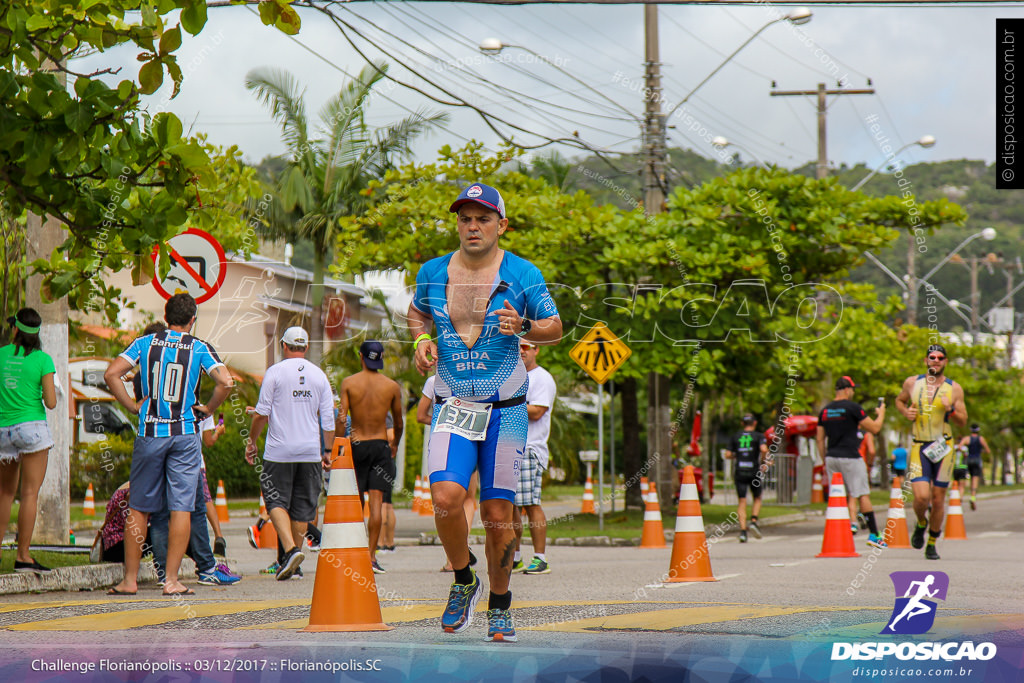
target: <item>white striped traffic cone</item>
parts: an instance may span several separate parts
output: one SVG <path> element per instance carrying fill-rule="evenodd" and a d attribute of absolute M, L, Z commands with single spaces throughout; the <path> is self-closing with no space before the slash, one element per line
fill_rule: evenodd
<path fill-rule="evenodd" d="M 706 581 L 718 581 L 713 577 L 697 486 L 692 466 L 686 466 L 683 475 L 683 482 L 680 489 L 673 546 L 667 583 Z"/>
<path fill-rule="evenodd" d="M 889 510 L 884 533 L 884 539 L 888 548 L 903 549 L 912 548 L 909 539 L 905 511 L 902 498 L 902 479 L 897 475 L 892 481 Z"/>
<path fill-rule="evenodd" d="M 596 514 L 596 510 L 594 501 L 593 483 L 589 475 L 586 480 L 585 487 L 582 499 L 582 503 L 581 514 Z"/>
<path fill-rule="evenodd" d="M 90 482 L 86 492 L 82 510 L 83 515 L 92 517 L 95 516 L 95 505 L 93 485 Z"/>
<path fill-rule="evenodd" d="M 845 487 L 840 472 L 835 472 L 833 477 L 829 492 L 829 502 L 826 511 L 826 520 L 823 540 L 822 551 L 815 557 L 858 557 L 854 544 Z"/>
<path fill-rule="evenodd" d="M 955 481 L 950 485 L 948 509 L 947 509 L 945 525 L 945 538 L 948 540 L 967 540 L 961 498 L 959 489 L 960 483 Z"/>
<path fill-rule="evenodd" d="M 650 485 L 646 496 L 644 518 L 640 548 L 667 548 L 662 520 L 656 485 Z"/>
<path fill-rule="evenodd" d="M 421 478 L 418 474 L 415 479 L 414 488 L 414 495 L 411 510 L 414 513 L 418 514 L 422 505 L 422 499 L 423 495 Z"/>
<path fill-rule="evenodd" d="M 222 523 L 226 523 L 230 521 L 227 501 L 223 480 L 218 480 L 218 484 L 215 501 L 215 506 L 218 516 L 218 520 Z"/>

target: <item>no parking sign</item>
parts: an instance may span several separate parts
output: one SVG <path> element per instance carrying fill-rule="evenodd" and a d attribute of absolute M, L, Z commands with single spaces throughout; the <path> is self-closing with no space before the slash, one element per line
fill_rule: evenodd
<path fill-rule="evenodd" d="M 186 231 L 170 239 L 167 244 L 171 262 L 170 269 L 165 277 L 159 281 L 159 263 L 153 279 L 153 284 L 158 293 L 166 299 L 178 293 L 188 293 L 199 303 L 203 303 L 212 297 L 223 284 L 226 274 L 226 257 L 223 248 L 215 238 L 205 231 L 195 228 L 190 228 Z M 158 256 L 158 249 L 154 248 L 153 257 L 155 261 Z"/>

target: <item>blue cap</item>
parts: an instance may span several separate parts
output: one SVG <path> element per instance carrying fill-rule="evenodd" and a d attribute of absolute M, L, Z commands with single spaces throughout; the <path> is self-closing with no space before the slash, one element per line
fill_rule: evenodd
<path fill-rule="evenodd" d="M 500 218 L 505 218 L 505 204 L 500 194 L 495 188 L 479 183 L 474 183 L 463 190 L 449 209 L 451 213 L 456 213 L 461 206 L 469 202 L 474 202 L 479 204 L 498 213 Z"/>

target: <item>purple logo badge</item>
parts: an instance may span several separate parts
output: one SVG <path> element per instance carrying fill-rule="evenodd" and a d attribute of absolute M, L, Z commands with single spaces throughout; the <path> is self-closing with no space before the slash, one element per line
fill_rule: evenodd
<path fill-rule="evenodd" d="M 945 600 L 949 585 L 948 575 L 940 571 L 900 571 L 889 574 L 895 588 L 895 605 L 891 616 L 887 624 L 880 633 L 885 634 L 923 634 L 930 630 L 934 622 L 937 607 L 934 599 Z"/>

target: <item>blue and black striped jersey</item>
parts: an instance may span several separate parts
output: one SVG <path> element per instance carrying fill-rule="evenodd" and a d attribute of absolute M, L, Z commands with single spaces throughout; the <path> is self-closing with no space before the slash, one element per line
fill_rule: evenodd
<path fill-rule="evenodd" d="M 197 425 L 203 416 L 197 416 L 193 408 L 199 403 L 198 392 L 201 374 L 223 364 L 214 349 L 204 341 L 187 334 L 167 329 L 161 333 L 139 337 L 120 355 L 134 365 L 140 365 L 138 374 L 142 396 L 146 398 L 139 411 L 139 433 L 144 436 L 164 437 L 198 433 Z"/>

